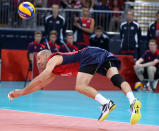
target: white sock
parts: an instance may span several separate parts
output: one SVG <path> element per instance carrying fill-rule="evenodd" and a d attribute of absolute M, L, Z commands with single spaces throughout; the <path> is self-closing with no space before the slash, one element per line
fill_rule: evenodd
<path fill-rule="evenodd" d="M 134 102 L 135 98 L 133 94 L 133 92 L 128 92 L 126 95 L 129 101 L 130 105 Z"/>
<path fill-rule="evenodd" d="M 109 103 L 110 100 L 107 99 L 100 94 L 99 93 L 95 96 L 95 100 L 99 102 L 99 103 L 103 105 L 107 103 Z"/>

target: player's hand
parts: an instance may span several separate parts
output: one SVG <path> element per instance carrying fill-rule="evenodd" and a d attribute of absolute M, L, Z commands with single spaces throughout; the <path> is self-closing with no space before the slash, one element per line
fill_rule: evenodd
<path fill-rule="evenodd" d="M 22 96 L 22 90 L 20 89 L 15 89 L 15 90 L 9 93 L 8 95 L 8 99 L 12 101 L 13 101 L 13 99 L 18 97 L 21 96 Z"/>

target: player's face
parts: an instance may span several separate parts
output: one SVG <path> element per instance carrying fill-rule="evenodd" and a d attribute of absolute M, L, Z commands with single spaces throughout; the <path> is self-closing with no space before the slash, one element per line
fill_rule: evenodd
<path fill-rule="evenodd" d="M 88 17 L 90 13 L 89 9 L 87 8 L 83 8 L 83 15 L 84 17 Z"/>
<path fill-rule="evenodd" d="M 39 42 L 39 44 L 42 38 L 42 35 L 40 34 L 36 34 L 34 37 L 35 41 Z"/>
<path fill-rule="evenodd" d="M 59 6 L 58 5 L 54 5 L 53 4 L 52 9 L 53 14 L 56 14 L 56 16 L 59 12 Z"/>
<path fill-rule="evenodd" d="M 157 48 L 157 44 L 154 42 L 149 42 L 149 48 L 152 53 L 156 53 L 155 52 Z"/>
<path fill-rule="evenodd" d="M 68 43 L 72 44 L 74 41 L 74 37 L 72 36 L 67 36 L 67 43 Z"/>
<path fill-rule="evenodd" d="M 49 37 L 51 42 L 54 43 L 55 43 L 55 42 L 57 39 L 56 35 L 50 35 L 50 37 Z"/>
<path fill-rule="evenodd" d="M 40 65 L 40 67 L 43 71 L 46 67 L 47 61 L 48 63 L 47 57 L 48 56 L 44 54 L 44 55 L 38 53 L 37 56 L 37 62 L 39 67 Z"/>
<path fill-rule="evenodd" d="M 96 30 L 95 33 L 97 38 L 100 38 L 103 32 L 100 30 Z"/>
<path fill-rule="evenodd" d="M 127 21 L 131 22 L 132 21 L 133 21 L 134 14 L 132 13 L 134 12 L 128 11 L 127 14 Z"/>

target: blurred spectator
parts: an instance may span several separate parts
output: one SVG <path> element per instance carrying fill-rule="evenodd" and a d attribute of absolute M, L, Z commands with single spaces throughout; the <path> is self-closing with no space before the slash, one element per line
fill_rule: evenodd
<path fill-rule="evenodd" d="M 157 48 L 156 40 L 152 39 L 149 42 L 149 50 L 146 51 L 140 59 L 136 61 L 134 68 L 137 76 L 141 82 L 145 85 L 146 88 L 147 86 L 147 80 L 144 79 L 148 79 L 149 84 L 150 82 L 150 87 L 154 90 L 155 86 L 154 88 L 154 81 L 155 79 L 159 79 L 159 50 Z"/>
<path fill-rule="evenodd" d="M 71 33 L 67 33 L 66 40 L 66 44 L 65 45 L 63 44 L 60 49 L 60 52 L 68 52 L 68 49 L 66 48 L 69 48 L 69 51 L 73 52 L 71 51 L 77 51 L 78 49 L 78 44 L 74 42 L 74 37 L 73 32 Z"/>
<path fill-rule="evenodd" d="M 105 29 L 103 30 L 108 30 L 109 28 L 110 17 L 110 13 L 101 12 L 99 13 L 95 13 L 95 19 L 96 17 L 95 21 L 99 21 L 100 20 L 99 24 L 100 22 L 100 25 Z M 96 9 L 94 10 L 104 10 L 102 11 L 110 10 L 109 6 L 108 5 L 107 0 L 101 0 L 101 4 L 100 4 L 94 8 Z"/>
<path fill-rule="evenodd" d="M 156 39 L 158 47 L 159 49 L 159 10 L 156 14 L 156 21 L 155 21 L 149 25 L 148 30 L 147 37 L 149 42 L 150 39 Z"/>
<path fill-rule="evenodd" d="M 95 29 L 95 33 L 93 33 L 90 37 L 90 45 L 93 46 L 99 47 L 107 50 L 108 52 L 109 50 L 109 37 L 106 32 L 104 32 L 102 27 L 101 26 L 97 26 Z"/>
<path fill-rule="evenodd" d="M 63 41 L 63 39 L 65 32 L 66 28 L 65 19 L 63 16 L 59 15 L 59 5 L 55 4 L 53 5 L 52 6 L 52 15 L 50 15 L 45 18 L 45 23 L 44 21 L 45 27 L 45 32 L 47 36 L 49 35 L 50 31 L 55 30 L 58 32 L 58 37 L 57 35 L 58 39 L 58 42 Z"/>
<path fill-rule="evenodd" d="M 129 10 L 127 13 L 127 21 L 123 22 L 120 26 L 120 30 L 121 44 L 121 51 L 120 53 L 124 55 L 130 55 L 134 56 L 135 59 L 137 59 L 138 55 L 138 48 L 140 47 L 141 33 L 140 25 L 136 22 L 132 19 L 134 19 L 134 15 L 133 11 Z"/>
<path fill-rule="evenodd" d="M 50 9 L 52 6 L 53 5 L 58 5 L 60 8 L 61 4 L 61 0 L 46 0 L 48 1 L 47 4 Z"/>
<path fill-rule="evenodd" d="M 34 41 L 30 42 L 28 45 L 28 52 L 27 54 L 29 62 L 30 67 L 29 65 L 30 69 L 32 68 L 33 53 L 38 52 L 42 50 L 47 49 L 46 45 L 45 44 L 41 44 L 42 36 L 42 32 L 38 31 L 37 30 L 34 34 Z"/>
<path fill-rule="evenodd" d="M 82 6 L 83 7 L 91 8 L 90 9 L 91 11 L 94 7 L 94 0 L 81 0 Z"/>
<path fill-rule="evenodd" d="M 119 32 L 119 30 L 121 22 L 121 14 L 119 13 L 114 13 L 112 17 L 110 22 L 110 26 L 109 31 L 118 32 Z M 120 1 L 116 0 L 111 0 L 109 4 L 110 4 L 110 9 L 113 11 L 121 11 L 124 9 L 120 7 L 123 7 L 120 5 Z"/>
<path fill-rule="evenodd" d="M 0 24 L 5 25 L 6 25 L 8 24 L 9 16 L 10 11 L 9 13 L 10 4 L 9 0 L 0 0 Z"/>
<path fill-rule="evenodd" d="M 50 32 L 49 39 L 49 43 L 48 41 L 49 47 L 48 46 L 49 50 L 51 50 L 52 53 L 57 52 L 59 52 L 60 47 L 61 46 L 57 44 L 57 38 L 58 34 L 57 36 L 57 31 L 54 30 Z"/>
<path fill-rule="evenodd" d="M 46 7 L 47 7 L 47 3 L 46 0 L 34 0 L 34 6 L 37 7 L 41 7 L 39 8 Z"/>
<path fill-rule="evenodd" d="M 108 5 L 107 0 L 101 0 L 101 3 L 96 6 L 95 9 L 98 10 L 110 10 L 109 6 Z"/>
<path fill-rule="evenodd" d="M 95 23 L 93 18 L 89 17 L 90 12 L 89 8 L 85 7 L 83 7 L 82 10 L 82 15 L 84 16 L 80 17 L 74 17 L 74 18 L 75 34 L 77 39 L 77 43 L 80 45 L 80 49 L 81 49 L 89 45 L 90 45 L 89 38 L 91 33 L 93 33 L 94 29 L 94 23 Z"/>
<path fill-rule="evenodd" d="M 118 2 L 118 7 L 120 10 L 124 10 L 124 0 L 109 0 L 109 6 L 111 9 L 114 8 L 114 3 L 116 5 Z M 113 2 L 116 1 L 115 3 Z"/>
<path fill-rule="evenodd" d="M 62 0 L 62 7 L 65 8 L 79 9 L 80 9 L 82 5 L 81 6 L 81 1 L 79 0 Z"/>

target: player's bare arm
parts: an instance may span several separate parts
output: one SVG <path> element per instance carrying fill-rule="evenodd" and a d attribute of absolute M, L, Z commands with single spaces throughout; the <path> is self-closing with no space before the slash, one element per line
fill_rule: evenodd
<path fill-rule="evenodd" d="M 29 94 L 39 90 L 52 81 L 55 77 L 55 76 L 52 72 L 54 68 L 58 65 L 62 63 L 63 59 L 62 56 L 58 55 L 56 56 L 55 56 L 49 60 L 46 66 L 46 67 L 42 73 L 41 71 L 41 75 L 40 73 L 36 78 L 32 80 L 30 84 L 28 86 L 21 90 L 14 90 L 14 91 L 9 93 L 9 97 L 11 98 L 15 98 L 20 96 Z"/>

